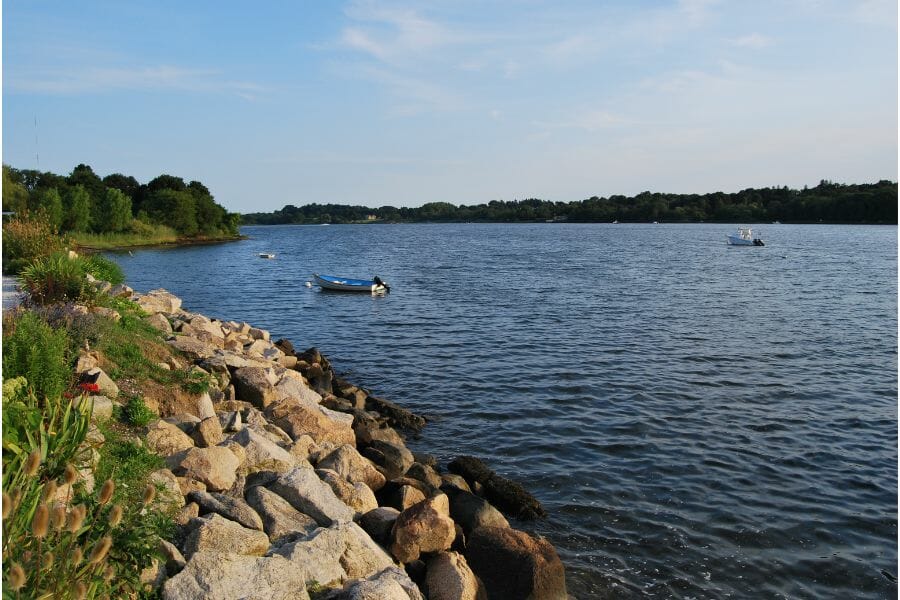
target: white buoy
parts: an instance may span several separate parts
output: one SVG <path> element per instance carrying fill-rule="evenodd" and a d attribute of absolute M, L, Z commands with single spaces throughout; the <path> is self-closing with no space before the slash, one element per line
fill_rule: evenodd
<path fill-rule="evenodd" d="M 306 281 L 305 286 L 309 288 L 312 287 L 312 283 L 310 281 Z"/>

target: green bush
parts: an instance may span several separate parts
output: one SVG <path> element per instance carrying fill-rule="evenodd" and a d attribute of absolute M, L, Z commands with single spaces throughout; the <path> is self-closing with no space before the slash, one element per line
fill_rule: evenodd
<path fill-rule="evenodd" d="M 62 253 L 57 253 L 52 255 L 36 259 L 21 271 L 20 278 L 23 289 L 34 303 L 45 305 L 60 302 L 91 301 L 96 295 L 96 290 L 87 282 L 84 261 L 77 259 L 73 259 Z"/>
<path fill-rule="evenodd" d="M 6 320 L 3 341 L 3 354 L 2 361 L 4 378 L 25 377 L 39 401 L 52 401 L 61 397 L 72 377 L 68 361 L 68 341 L 65 329 L 55 329 L 49 325 L 36 314 L 28 311 Z"/>
<path fill-rule="evenodd" d="M 158 417 L 152 410 L 148 408 L 142 399 L 138 396 L 131 396 L 125 405 L 122 409 L 122 416 L 124 421 L 129 424 L 134 426 L 143 427 Z"/>
<path fill-rule="evenodd" d="M 32 214 L 25 213 L 3 224 L 2 247 L 3 273 L 17 273 L 34 260 L 41 257 L 63 250 L 67 243 L 66 239 L 55 234 L 49 219 L 43 212 Z"/>
<path fill-rule="evenodd" d="M 92 254 L 82 257 L 84 265 L 85 272 L 100 280 L 109 282 L 114 285 L 124 283 L 125 277 L 121 267 L 114 261 L 98 254 Z"/>

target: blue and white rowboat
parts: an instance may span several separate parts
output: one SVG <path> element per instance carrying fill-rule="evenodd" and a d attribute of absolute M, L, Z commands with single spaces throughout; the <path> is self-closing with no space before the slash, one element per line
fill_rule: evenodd
<path fill-rule="evenodd" d="M 368 292 L 389 292 L 391 287 L 377 276 L 372 280 L 353 279 L 319 274 L 314 272 L 313 277 L 315 281 L 321 288 L 330 290 L 343 291 Z"/>

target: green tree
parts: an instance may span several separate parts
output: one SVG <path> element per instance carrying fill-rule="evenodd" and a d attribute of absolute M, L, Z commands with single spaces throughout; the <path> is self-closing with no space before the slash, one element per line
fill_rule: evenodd
<path fill-rule="evenodd" d="M 68 231 L 84 232 L 87 231 L 90 224 L 92 202 L 89 194 L 81 184 L 71 187 L 66 198 L 66 212 L 64 220 L 64 229 Z"/>
<path fill-rule="evenodd" d="M 49 224 L 54 232 L 59 232 L 62 226 L 64 214 L 62 198 L 56 188 L 45 189 L 41 188 L 33 192 L 29 204 L 33 210 L 43 210 L 47 217 Z"/>
<path fill-rule="evenodd" d="M 128 228 L 132 220 L 131 203 L 131 199 L 118 189 L 114 188 L 108 188 L 101 206 L 100 216 L 95 224 L 95 228 L 99 231 L 104 232 L 116 232 L 123 231 Z"/>
<path fill-rule="evenodd" d="M 82 185 L 89 195 L 92 203 L 99 204 L 103 199 L 106 187 L 103 183 L 99 176 L 94 173 L 90 166 L 83 164 L 79 164 L 68 177 L 68 184 L 73 186 Z"/>
<path fill-rule="evenodd" d="M 18 172 L 7 165 L 2 165 L 2 207 L 3 211 L 16 212 L 21 212 L 27 209 L 29 196 L 28 191 L 18 175 Z"/>
<path fill-rule="evenodd" d="M 143 208 L 154 222 L 165 224 L 171 226 L 180 234 L 186 236 L 192 236 L 197 234 L 199 230 L 197 219 L 195 200 L 191 193 L 186 191 L 177 191 L 170 189 L 161 189 L 150 194 L 144 204 Z"/>

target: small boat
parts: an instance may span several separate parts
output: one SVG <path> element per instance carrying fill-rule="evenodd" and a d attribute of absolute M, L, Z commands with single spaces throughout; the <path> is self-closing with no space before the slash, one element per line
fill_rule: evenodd
<path fill-rule="evenodd" d="M 390 291 L 390 286 L 377 276 L 370 280 L 353 279 L 319 274 L 314 272 L 313 277 L 315 281 L 321 288 L 330 290 L 343 291 L 368 292 L 373 293 Z"/>
<path fill-rule="evenodd" d="M 273 259 L 275 258 L 275 254 L 273 253 L 259 253 L 258 255 L 260 258 Z"/>
<path fill-rule="evenodd" d="M 747 227 L 739 228 L 736 233 L 726 234 L 727 245 L 746 246 L 764 246 L 765 244 L 761 238 L 753 236 L 751 228 Z"/>

